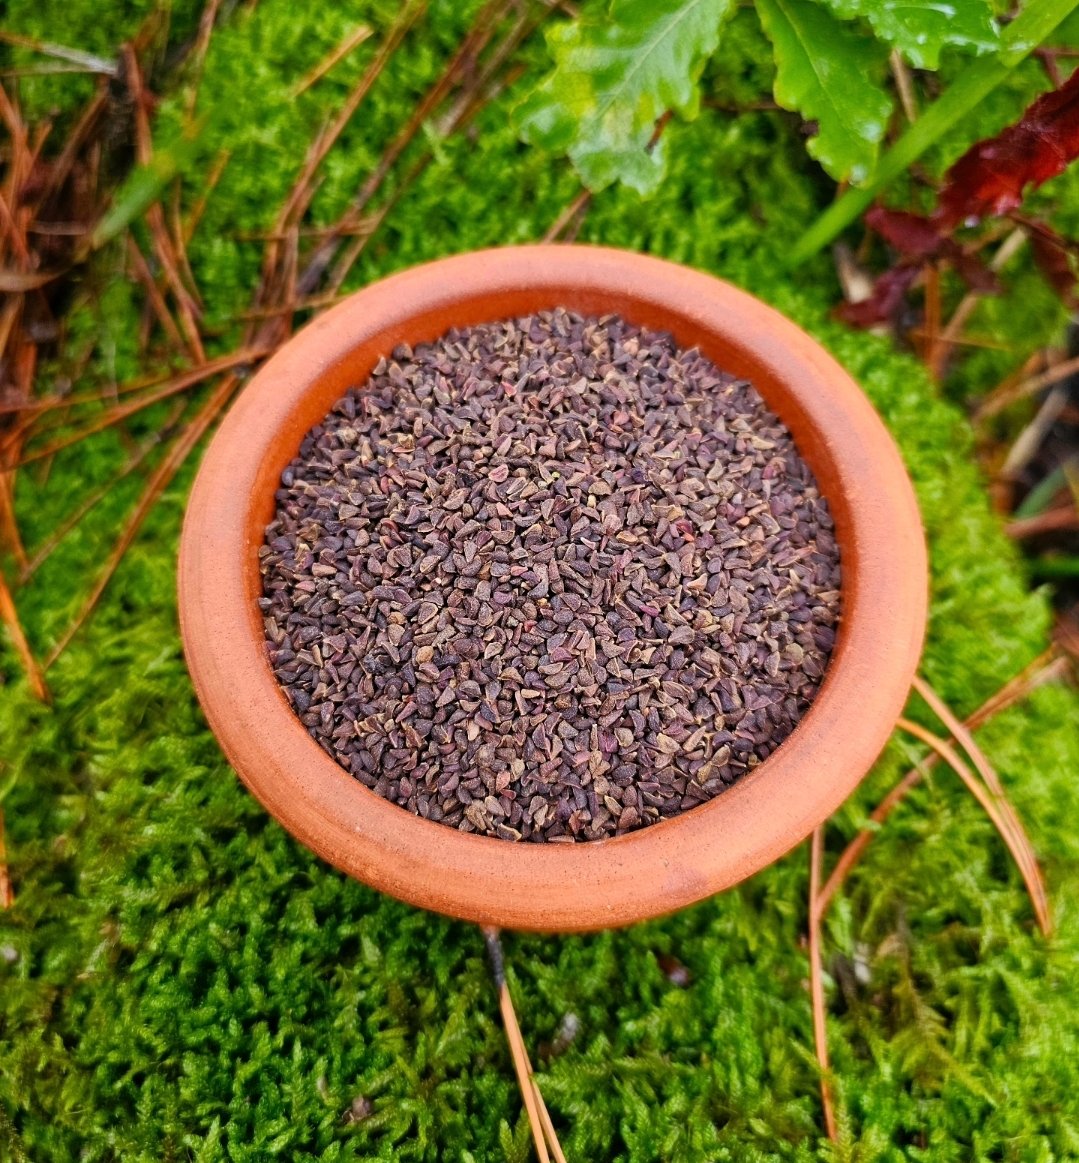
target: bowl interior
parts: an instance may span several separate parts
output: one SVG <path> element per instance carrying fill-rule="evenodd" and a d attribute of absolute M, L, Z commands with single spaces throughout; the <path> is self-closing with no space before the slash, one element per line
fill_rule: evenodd
<path fill-rule="evenodd" d="M 551 930 L 586 929 L 630 922 L 673 910 L 728 886 L 770 862 L 801 840 L 853 790 L 888 738 L 917 662 L 925 620 L 925 556 L 915 500 L 893 442 L 861 392 L 821 347 L 778 313 L 725 283 L 658 260 L 588 247 L 533 247 L 467 255 L 414 269 L 362 291 L 297 334 L 248 385 L 212 443 L 192 493 L 181 551 L 181 618 L 190 668 L 210 723 L 241 778 L 286 827 L 336 866 L 409 902 L 487 924 Z M 306 433 L 397 344 L 431 341 L 450 329 L 559 307 L 590 315 L 619 314 L 634 324 L 670 332 L 681 347 L 699 347 L 720 369 L 750 380 L 790 430 L 831 506 L 842 560 L 842 619 L 831 661 L 819 694 L 793 733 L 770 758 L 715 800 L 627 836 L 570 845 L 512 844 L 427 822 L 376 796 L 344 771 L 306 733 L 271 673 L 263 644 L 257 551 L 274 510 L 274 491 Z"/>

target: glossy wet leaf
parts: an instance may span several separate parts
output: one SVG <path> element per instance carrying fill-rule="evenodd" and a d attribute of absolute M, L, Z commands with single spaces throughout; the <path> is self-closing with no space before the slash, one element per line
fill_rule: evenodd
<path fill-rule="evenodd" d="M 835 178 L 861 182 L 870 177 L 892 108 L 892 101 L 879 84 L 886 50 L 810 0 L 758 0 L 758 11 L 765 30 L 773 44 L 777 69 L 774 94 L 779 104 L 817 123 L 817 132 L 808 145 L 809 152 Z"/>
<path fill-rule="evenodd" d="M 705 61 L 718 45 L 720 27 L 732 4 L 728 0 L 615 0 L 608 14 L 553 26 L 547 40 L 556 67 L 518 109 L 518 128 L 525 141 L 570 155 L 585 184 L 595 191 L 619 180 L 645 194 L 657 187 L 665 166 L 662 140 L 649 150 L 658 118 L 671 109 L 690 119 L 697 114 L 699 100 L 697 85 Z"/>
<path fill-rule="evenodd" d="M 919 68 L 937 69 L 942 49 L 952 47 L 976 53 L 991 52 L 999 47 L 999 32 L 988 0 L 824 0 L 825 5 L 842 19 L 865 18 L 879 38 L 899 50 L 910 63 Z"/>

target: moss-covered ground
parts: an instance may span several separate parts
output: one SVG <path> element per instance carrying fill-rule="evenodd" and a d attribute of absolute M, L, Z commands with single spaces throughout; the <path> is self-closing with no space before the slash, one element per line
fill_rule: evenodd
<path fill-rule="evenodd" d="M 269 820 L 228 769 L 199 711 L 181 658 L 174 594 L 175 552 L 190 468 L 159 504 L 90 624 L 50 671 L 54 706 L 33 703 L 7 654 L 0 705 L 0 785 L 16 777 L 4 805 L 17 904 L 0 917 L 0 1160 L 526 1160 L 531 1150 L 477 930 L 387 900 L 320 863 Z M 913 796 L 877 837 L 826 921 L 829 1027 L 841 1128 L 838 1147 L 823 1139 L 804 950 L 808 866 L 804 846 L 737 889 L 676 916 L 615 933 L 573 938 L 506 937 L 512 985 L 547 1100 L 570 1160 L 903 1160 L 1050 1163 L 1079 1157 L 1079 699 L 1072 689 L 1049 685 L 981 732 L 1043 858 L 1058 923 L 1052 940 L 1037 935 L 1020 881 L 979 807 L 942 771 Z M 990 512 L 964 420 L 910 357 L 828 321 L 838 290 L 826 259 L 789 277 L 781 258 L 829 194 L 806 158 L 796 123 L 780 115 L 707 108 L 696 123 L 669 127 L 670 179 L 652 202 L 608 190 L 589 208 L 581 238 L 658 253 L 734 280 L 788 312 L 832 349 L 864 386 L 898 440 L 917 487 L 932 555 L 932 614 L 923 671 L 958 712 L 969 712 L 1045 647 L 1050 614 Z M 260 246 L 245 237 L 270 225 L 323 118 L 338 106 L 397 9 L 392 3 L 263 1 L 229 9 L 211 40 L 198 102 L 211 116 L 202 153 L 183 186 L 190 204 L 222 149 L 231 155 L 189 251 L 211 326 L 226 351 L 258 277 Z M 354 275 L 354 284 L 451 251 L 540 237 L 577 190 L 566 165 L 517 144 L 507 114 L 528 74 L 484 109 L 467 133 L 436 143 L 433 163 L 393 209 Z M 338 212 L 458 43 L 475 6 L 434 0 L 329 158 L 313 217 L 325 222 Z M 20 597 L 32 641 L 45 650 L 71 618 L 140 484 L 133 478 L 116 487 Z M 111 432 L 20 478 L 19 514 L 31 546 L 128 456 L 128 439 Z M 94 343 L 86 379 L 101 383 L 139 373 L 137 290 L 118 276 L 69 320 L 69 344 Z M 18 30 L 108 54 L 140 19 L 133 6 L 11 0 L 6 21 Z M 741 12 L 707 81 L 719 105 L 758 100 L 771 80 L 752 11 Z M 836 852 L 911 758 L 898 739 L 827 833 Z M 1050 301 L 1033 293 L 985 322 L 1020 344 L 1037 342 L 1061 322 Z M 362 18 L 378 30 L 371 42 L 298 100 L 290 88 Z M 69 109 L 86 91 L 81 79 L 50 78 L 24 89 L 30 107 Z M 1013 117 L 1040 76 L 1026 69 L 978 115 L 996 126 Z M 184 107 L 180 82 L 158 117 L 160 141 L 176 130 Z M 173 40 L 192 34 L 199 12 L 176 6 Z M 674 984 L 660 965 L 666 954 L 689 968 L 690 984 Z M 542 50 L 534 38 L 518 56 L 534 76 Z M 1054 194 L 1079 214 L 1073 179 Z M 579 1025 L 570 1045 L 557 1045 L 567 1014 Z M 152 413 L 133 426 L 135 436 L 162 420 Z M 996 374 L 985 360 L 968 374 Z"/>

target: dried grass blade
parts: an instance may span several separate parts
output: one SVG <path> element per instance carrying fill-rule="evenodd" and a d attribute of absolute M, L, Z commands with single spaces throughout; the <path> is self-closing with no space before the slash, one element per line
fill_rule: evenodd
<path fill-rule="evenodd" d="M 68 646 L 95 608 L 100 598 L 147 516 L 184 461 L 214 421 L 233 393 L 240 381 L 235 375 L 228 375 L 188 423 L 150 477 L 119 538 L 113 547 L 101 572 L 83 606 L 46 659 L 45 670 L 49 669 Z"/>
<path fill-rule="evenodd" d="M 1031 865 L 1025 849 L 1015 844 L 1012 832 L 1001 808 L 1001 801 L 993 792 L 977 779 L 948 742 L 912 720 L 899 718 L 897 726 L 929 746 L 959 777 L 986 813 L 1004 841 L 1024 880 L 1042 932 L 1050 932 L 1051 922 L 1045 904 L 1044 890 L 1036 864 Z"/>
<path fill-rule="evenodd" d="M 821 947 L 821 921 L 820 888 L 823 860 L 823 826 L 818 826 L 812 834 L 810 853 L 809 914 L 809 945 L 810 987 L 815 1051 L 820 1071 L 820 1091 L 826 1131 L 829 1140 L 837 1142 L 838 1132 L 830 1075 L 830 1064 L 827 1040 L 826 1018 Z"/>

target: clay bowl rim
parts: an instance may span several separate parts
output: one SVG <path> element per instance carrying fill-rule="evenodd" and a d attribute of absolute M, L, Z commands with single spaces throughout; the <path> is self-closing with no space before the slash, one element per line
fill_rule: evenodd
<path fill-rule="evenodd" d="M 837 809 L 867 772 L 895 727 L 920 655 L 927 607 L 927 557 L 914 493 L 894 443 L 862 391 L 824 348 L 784 316 L 731 284 L 664 260 L 607 248 L 567 245 L 510 247 L 455 256 L 410 269 L 365 288 L 310 323 L 278 351 L 244 388 L 205 453 L 187 508 L 179 558 L 179 607 L 184 648 L 198 697 L 225 754 L 249 789 L 289 832 L 341 871 L 411 904 L 478 923 L 543 931 L 578 931 L 620 926 L 671 912 L 719 892 L 780 858 Z M 721 368 L 750 378 L 789 427 L 832 507 L 842 558 L 843 611 L 836 647 L 817 698 L 792 735 L 773 755 L 718 798 L 685 814 L 621 837 L 573 844 L 518 844 L 462 832 L 419 818 L 375 795 L 343 770 L 308 736 L 271 673 L 262 639 L 257 553 L 281 472 L 310 428 L 395 345 L 435 339 L 447 329 L 559 306 L 590 314 L 617 312 L 635 323 L 670 331 L 682 346 L 697 345 Z"/>

